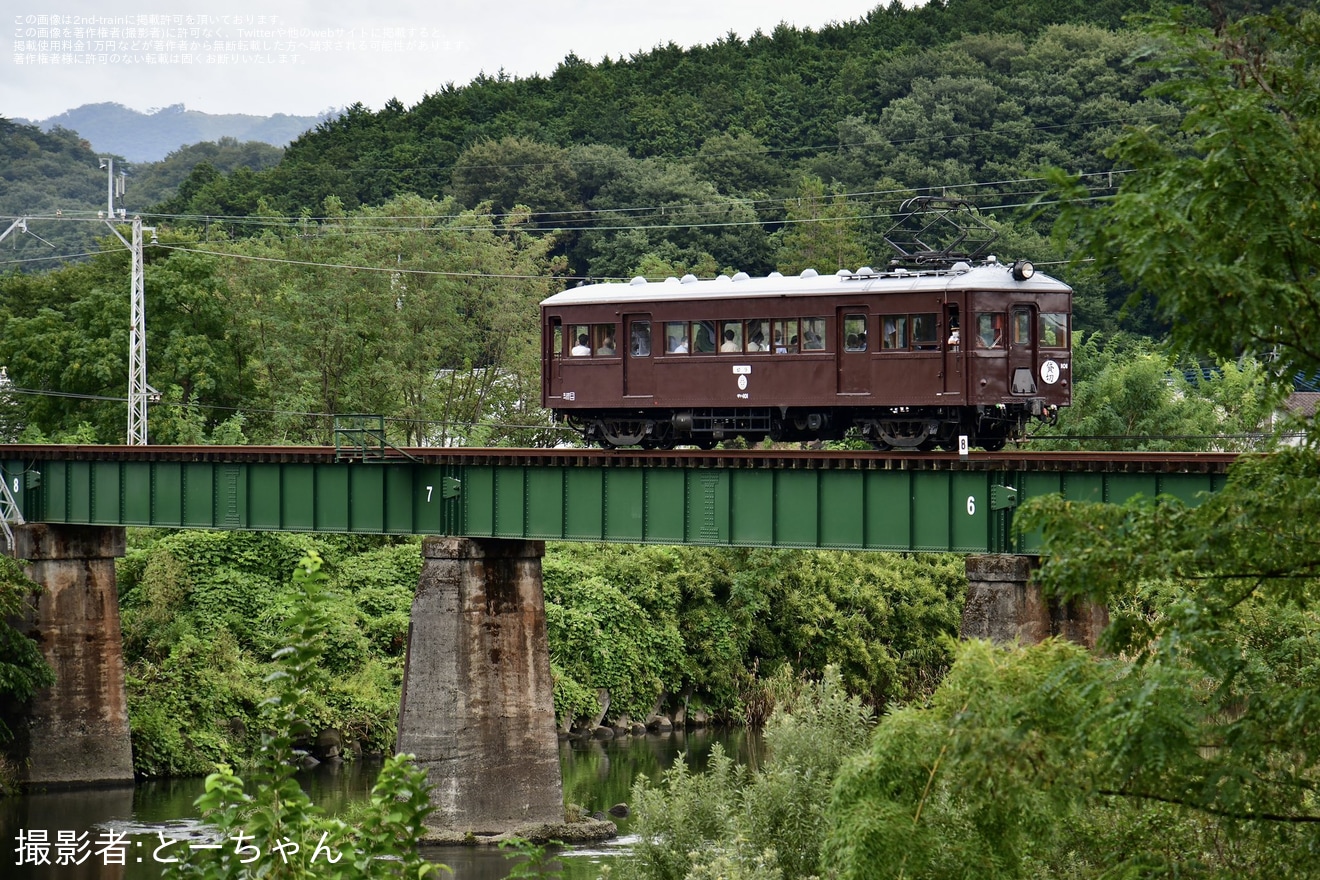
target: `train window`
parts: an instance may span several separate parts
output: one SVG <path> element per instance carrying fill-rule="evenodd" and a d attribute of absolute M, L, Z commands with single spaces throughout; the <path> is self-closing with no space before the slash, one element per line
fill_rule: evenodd
<path fill-rule="evenodd" d="M 557 358 L 562 357 L 564 353 L 563 334 L 563 329 L 557 317 L 552 324 L 552 348 L 553 356 Z"/>
<path fill-rule="evenodd" d="M 798 322 L 795 318 L 791 320 L 780 320 L 773 322 L 774 332 L 774 353 L 779 354 L 792 353 L 796 352 L 798 343 Z"/>
<path fill-rule="evenodd" d="M 977 318 L 977 347 L 983 349 L 999 349 L 1003 347 L 1003 340 L 1004 314 L 996 312 L 997 313 L 978 313 Z"/>
<path fill-rule="evenodd" d="M 845 350 L 849 352 L 863 352 L 867 349 L 866 326 L 866 315 L 845 315 L 844 320 Z"/>
<path fill-rule="evenodd" d="M 721 323 L 720 340 L 720 353 L 740 353 L 742 349 L 742 325 L 740 321 L 730 321 Z"/>
<path fill-rule="evenodd" d="M 768 320 L 760 319 L 746 322 L 746 352 L 753 353 L 770 351 L 770 326 Z"/>
<path fill-rule="evenodd" d="M 665 326 L 666 344 L 666 352 L 673 354 L 687 354 L 689 350 L 688 328 L 686 322 L 667 322 Z"/>
<path fill-rule="evenodd" d="M 911 316 L 912 336 L 912 346 L 918 350 L 934 350 L 939 348 L 939 337 L 936 316 L 933 312 L 925 314 L 916 314 Z"/>
<path fill-rule="evenodd" d="M 612 357 L 616 355 L 615 324 L 598 324 L 594 326 L 595 356 Z"/>
<path fill-rule="evenodd" d="M 692 349 L 694 353 L 713 353 L 717 349 L 715 323 L 711 321 L 699 321 L 693 323 Z"/>
<path fill-rule="evenodd" d="M 1040 346 L 1048 348 L 1068 348 L 1068 338 L 1067 317 L 1066 313 L 1040 313 L 1039 318 L 1039 332 Z"/>
<path fill-rule="evenodd" d="M 825 329 L 825 318 L 804 318 L 802 322 L 802 350 L 824 350 L 826 346 L 824 341 Z"/>
<path fill-rule="evenodd" d="M 648 357 L 651 352 L 651 324 L 649 320 L 632 320 L 631 325 L 629 350 L 632 357 Z"/>
<path fill-rule="evenodd" d="M 1031 323 L 1030 310 L 1024 307 L 1017 307 L 1012 311 L 1012 344 L 1016 346 L 1029 346 L 1031 342 Z"/>
<path fill-rule="evenodd" d="M 907 329 L 908 325 L 907 316 L 903 315 L 893 315 L 882 318 L 882 350 L 889 350 L 905 349 L 907 345 Z"/>
<path fill-rule="evenodd" d="M 573 344 L 570 352 L 572 356 L 577 357 L 589 356 L 592 352 L 591 345 L 590 329 L 589 325 L 572 325 L 571 340 Z"/>

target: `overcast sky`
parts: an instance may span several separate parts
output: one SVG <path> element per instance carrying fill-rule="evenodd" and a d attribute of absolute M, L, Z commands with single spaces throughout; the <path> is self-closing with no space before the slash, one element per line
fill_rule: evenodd
<path fill-rule="evenodd" d="M 811 29 L 864 17 L 879 0 L 572 0 L 351 0 L 6 0 L 7 47 L 0 59 L 0 116 L 41 120 L 87 103 L 116 102 L 143 112 L 177 103 L 202 112 L 309 115 L 359 102 L 377 110 L 392 96 L 409 106 L 448 83 L 465 84 L 479 73 L 550 74 L 570 51 L 589 62 L 622 57 L 672 41 L 684 47 L 711 42 L 732 30 L 744 39 L 757 29 L 769 32 L 780 22 Z"/>

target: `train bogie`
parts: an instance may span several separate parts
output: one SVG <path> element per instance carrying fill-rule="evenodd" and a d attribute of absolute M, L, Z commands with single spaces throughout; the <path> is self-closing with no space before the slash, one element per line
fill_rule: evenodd
<path fill-rule="evenodd" d="M 880 448 L 955 448 L 961 435 L 983 448 L 996 449 L 1022 434 L 1031 419 L 1049 419 L 1071 400 L 1071 289 L 1018 263 L 1010 266 L 991 261 L 978 265 L 959 263 L 944 269 L 842 272 L 822 277 L 809 270 L 796 277 L 729 277 L 589 285 L 558 294 L 542 302 L 543 404 L 589 440 L 608 446 L 710 446 L 727 439 L 790 441 L 840 439 L 854 432 Z"/>

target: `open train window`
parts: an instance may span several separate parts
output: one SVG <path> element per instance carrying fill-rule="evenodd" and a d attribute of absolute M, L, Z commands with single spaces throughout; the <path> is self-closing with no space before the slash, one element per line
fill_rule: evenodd
<path fill-rule="evenodd" d="M 1046 348 L 1068 348 L 1068 326 L 1066 313 L 1040 313 L 1039 318 L 1039 334 L 1040 346 Z"/>
<path fill-rule="evenodd" d="M 908 321 L 906 315 L 889 315 L 882 318 L 882 350 L 897 350 L 906 349 L 908 344 Z"/>
<path fill-rule="evenodd" d="M 758 319 L 746 322 L 746 351 L 750 353 L 762 353 L 770 351 L 770 341 L 771 337 L 770 322 L 764 319 Z"/>
<path fill-rule="evenodd" d="M 741 353 L 743 346 L 743 330 L 741 321 L 726 321 L 721 323 L 720 332 L 720 344 L 719 349 L 721 353 Z"/>
<path fill-rule="evenodd" d="M 604 357 L 614 357 L 617 353 L 615 330 L 615 324 L 594 324 L 594 355 Z"/>
<path fill-rule="evenodd" d="M 911 316 L 912 340 L 912 347 L 918 350 L 935 350 L 939 348 L 939 337 L 937 325 L 937 317 L 933 312 L 924 314 L 915 314 Z"/>
<path fill-rule="evenodd" d="M 695 321 L 693 325 L 692 348 L 693 353 L 714 353 L 717 348 L 715 323 L 711 321 Z"/>
<path fill-rule="evenodd" d="M 776 354 L 796 353 L 799 340 L 799 328 L 797 319 L 789 320 L 778 320 L 773 323 L 774 330 L 773 349 Z"/>
<path fill-rule="evenodd" d="M 689 354 L 688 326 L 686 322 L 666 322 L 665 327 L 665 351 L 670 354 Z"/>
<path fill-rule="evenodd" d="M 553 318 L 551 327 L 552 329 L 552 356 L 556 358 L 562 358 L 564 351 L 564 341 L 563 329 L 559 318 Z"/>
<path fill-rule="evenodd" d="M 803 318 L 802 323 L 802 349 L 808 351 L 817 351 L 825 349 L 825 318 Z"/>
<path fill-rule="evenodd" d="M 590 326 L 585 325 L 572 325 L 570 339 L 572 343 L 570 354 L 575 357 L 583 357 L 590 356 L 592 352 Z"/>

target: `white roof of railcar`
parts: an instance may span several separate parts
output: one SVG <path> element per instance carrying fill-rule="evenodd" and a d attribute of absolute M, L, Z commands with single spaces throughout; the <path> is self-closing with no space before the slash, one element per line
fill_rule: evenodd
<path fill-rule="evenodd" d="M 994 262 L 975 265 L 960 263 L 945 269 L 875 271 L 865 267 L 854 272 L 843 270 L 833 275 L 821 275 L 809 269 L 797 276 L 786 276 L 776 273 L 763 277 L 750 277 L 745 273 L 700 280 L 690 275 L 654 283 L 639 277 L 629 282 L 598 283 L 572 288 L 543 300 L 541 306 L 546 307 L 615 303 L 653 302 L 657 300 L 705 300 L 807 295 L 831 295 L 857 293 L 943 291 L 953 288 L 961 289 L 1045 292 L 1057 293 L 1068 292 L 1071 288 L 1059 280 L 1037 272 L 1023 282 L 1014 278 L 1011 264 Z"/>

